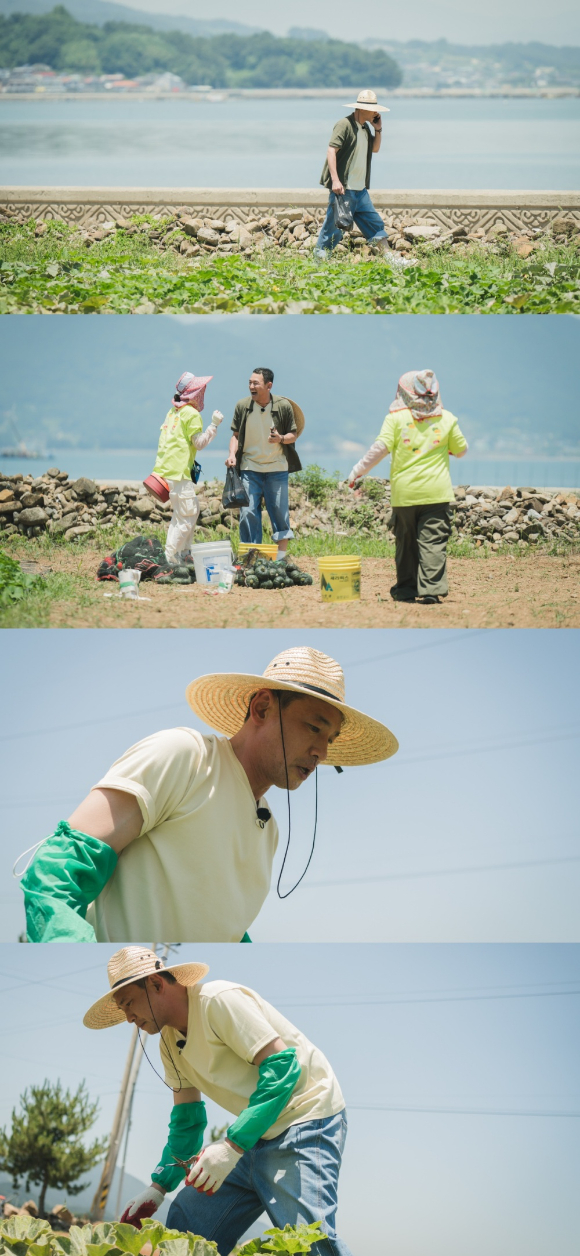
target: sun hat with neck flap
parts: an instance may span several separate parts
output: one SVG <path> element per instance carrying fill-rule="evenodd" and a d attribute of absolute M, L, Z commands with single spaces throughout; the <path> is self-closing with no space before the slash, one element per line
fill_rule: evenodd
<path fill-rule="evenodd" d="M 110 987 L 110 991 L 95 1002 L 89 1009 L 83 1019 L 83 1024 L 90 1029 L 100 1029 L 120 1024 L 126 1020 L 125 1012 L 115 1003 L 114 992 L 148 976 L 171 973 L 179 984 L 185 987 L 193 987 L 209 972 L 209 966 L 203 963 L 190 962 L 165 966 L 153 950 L 140 946 L 130 946 L 117 951 L 111 957 L 107 966 Z"/>
<path fill-rule="evenodd" d="M 335 742 L 328 747 L 326 765 L 360 766 L 381 761 L 394 755 L 399 747 L 397 739 L 384 724 L 348 705 L 345 700 L 345 680 L 341 665 L 329 656 L 310 647 L 294 647 L 279 654 L 268 664 L 262 675 L 231 673 L 216 673 L 199 677 L 186 688 L 186 697 L 191 708 L 206 724 L 231 738 L 244 726 L 251 696 L 261 689 L 291 692 L 320 698 L 340 711 L 343 717 L 342 729 Z"/>

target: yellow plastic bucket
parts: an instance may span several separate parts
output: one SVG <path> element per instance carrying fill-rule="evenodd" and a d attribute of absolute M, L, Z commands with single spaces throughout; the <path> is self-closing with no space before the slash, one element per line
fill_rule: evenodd
<path fill-rule="evenodd" d="M 322 600 L 326 602 L 342 602 L 354 600 L 360 600 L 361 574 L 361 561 L 359 556 L 353 555 L 339 555 L 319 558 L 318 563 L 320 575 L 320 586 Z"/>
<path fill-rule="evenodd" d="M 246 554 L 251 550 L 256 550 L 261 554 L 270 559 L 276 559 L 278 548 L 277 544 L 260 544 L 240 543 L 238 549 L 238 555 L 242 556 Z"/>

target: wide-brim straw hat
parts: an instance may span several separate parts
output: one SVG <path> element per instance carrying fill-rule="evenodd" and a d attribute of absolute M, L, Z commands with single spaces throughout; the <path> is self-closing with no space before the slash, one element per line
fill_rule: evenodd
<path fill-rule="evenodd" d="M 376 112 L 390 112 L 389 108 L 378 104 L 377 97 L 374 91 L 369 89 L 360 91 L 356 102 L 347 104 L 345 107 L 357 109 L 372 110 Z"/>
<path fill-rule="evenodd" d="M 299 437 L 303 432 L 305 425 L 305 418 L 302 410 L 300 406 L 290 398 L 286 398 L 292 407 L 297 430 L 297 436 Z"/>
<path fill-rule="evenodd" d="M 343 714 L 343 722 L 340 734 L 328 750 L 325 763 L 329 765 L 360 766 L 381 761 L 394 755 L 399 748 L 397 739 L 384 724 L 346 704 L 344 673 L 338 662 L 323 653 L 310 647 L 295 647 L 281 653 L 270 662 L 262 675 L 231 673 L 214 673 L 197 678 L 186 689 L 187 701 L 195 713 L 211 727 L 231 738 L 243 727 L 251 695 L 262 689 L 281 690 L 320 697 Z"/>
<path fill-rule="evenodd" d="M 150 975 L 171 973 L 179 984 L 186 987 L 195 986 L 207 973 L 210 967 L 203 963 L 184 963 L 165 966 L 153 950 L 139 946 L 131 946 L 117 951 L 110 959 L 107 968 L 110 986 L 110 992 L 99 999 L 90 1007 L 83 1019 L 84 1026 L 93 1029 L 101 1029 L 121 1023 L 126 1020 L 125 1012 L 117 1006 L 113 993 L 125 986 Z"/>

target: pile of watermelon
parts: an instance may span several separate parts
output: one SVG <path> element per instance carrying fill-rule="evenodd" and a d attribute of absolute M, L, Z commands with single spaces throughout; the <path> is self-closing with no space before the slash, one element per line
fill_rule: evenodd
<path fill-rule="evenodd" d="M 314 584 L 312 576 L 302 571 L 291 557 L 278 560 L 269 560 L 258 553 L 255 558 L 251 550 L 244 564 L 238 570 L 236 582 L 240 586 L 256 589 L 280 589 Z"/>

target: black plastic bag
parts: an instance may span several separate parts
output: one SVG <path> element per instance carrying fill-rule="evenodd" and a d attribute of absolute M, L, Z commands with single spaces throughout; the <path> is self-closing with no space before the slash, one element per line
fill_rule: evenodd
<path fill-rule="evenodd" d="M 349 201 L 342 195 L 335 194 L 335 199 L 333 203 L 334 224 L 337 229 L 348 232 L 352 230 L 354 225 L 354 220 L 351 207 Z"/>
<path fill-rule="evenodd" d="M 235 467 L 227 467 L 226 477 L 222 499 L 222 504 L 225 509 L 234 509 L 249 505 L 249 498 L 243 483 Z"/>
<path fill-rule="evenodd" d="M 201 473 L 202 469 L 201 465 L 196 461 L 194 461 L 190 474 L 190 478 L 194 484 L 198 483 Z"/>

